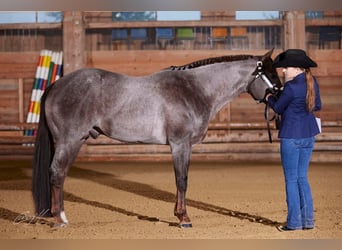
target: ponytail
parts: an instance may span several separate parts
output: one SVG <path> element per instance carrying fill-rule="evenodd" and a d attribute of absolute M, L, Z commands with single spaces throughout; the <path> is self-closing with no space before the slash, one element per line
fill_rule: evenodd
<path fill-rule="evenodd" d="M 307 86 L 306 101 L 307 109 L 310 113 L 311 112 L 314 110 L 315 106 L 315 92 L 314 83 L 314 79 L 310 70 L 311 69 L 305 69 L 306 81 Z"/>

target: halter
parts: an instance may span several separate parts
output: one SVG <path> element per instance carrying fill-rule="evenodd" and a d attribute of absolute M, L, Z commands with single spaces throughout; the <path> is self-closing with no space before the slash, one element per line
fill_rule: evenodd
<path fill-rule="evenodd" d="M 277 84 L 272 84 L 270 80 L 265 74 L 263 70 L 262 71 L 263 62 L 259 60 L 258 62 L 257 60 L 257 66 L 256 71 L 252 74 L 256 76 L 248 83 L 247 90 L 247 91 L 258 103 L 262 102 L 266 103 L 267 102 L 265 99 L 266 95 L 270 93 L 275 94 L 276 94 L 281 90 L 275 85 Z M 265 90 L 265 94 L 263 98 L 264 99 L 258 100 L 260 99 L 255 98 L 250 90 L 250 88 L 253 82 L 260 77 L 263 81 L 269 87 Z"/>
<path fill-rule="evenodd" d="M 277 130 L 278 128 L 279 118 L 278 114 L 275 113 L 273 117 L 271 119 L 269 114 L 270 110 L 270 107 L 266 99 L 266 96 L 270 93 L 273 95 L 277 96 L 281 91 L 282 90 L 275 85 L 277 84 L 272 84 L 270 80 L 265 74 L 262 69 L 263 63 L 261 60 L 257 61 L 257 65 L 256 72 L 252 73 L 256 75 L 255 76 L 252 81 L 248 84 L 247 88 L 247 92 L 259 103 L 263 102 L 264 103 L 266 104 L 265 109 L 264 116 L 267 124 L 267 128 L 268 132 L 269 142 L 272 143 L 272 138 L 270 125 L 270 121 L 276 120 L 275 121 Z M 266 83 L 268 87 L 265 91 L 265 94 L 262 100 L 256 99 L 251 92 L 250 89 L 251 84 L 258 78 L 260 78 Z"/>

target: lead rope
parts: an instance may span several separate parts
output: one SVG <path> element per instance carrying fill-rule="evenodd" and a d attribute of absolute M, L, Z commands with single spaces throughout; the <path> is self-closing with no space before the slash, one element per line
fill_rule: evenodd
<path fill-rule="evenodd" d="M 270 106 L 266 99 L 265 99 L 268 93 L 267 94 L 267 90 L 266 90 L 264 98 L 260 101 L 265 103 L 265 110 L 264 114 L 266 121 L 267 125 L 267 129 L 268 133 L 269 141 L 271 143 L 273 142 L 272 137 L 270 122 L 274 120 L 275 120 L 276 128 L 277 129 L 278 129 L 279 117 L 277 113 L 275 113 L 273 117 L 270 120 Z M 263 64 L 262 61 L 258 61 L 257 64 L 257 74 L 256 78 L 259 77 L 261 77 L 264 82 L 269 86 L 269 89 L 268 89 L 273 95 L 282 90 L 280 89 L 279 89 L 273 84 L 271 82 L 265 74 L 263 73 L 262 68 Z"/>
<path fill-rule="evenodd" d="M 266 102 L 265 105 L 265 110 L 264 114 L 267 126 L 267 128 L 269 140 L 270 144 L 271 143 L 273 142 L 272 137 L 270 122 L 274 120 L 275 122 L 276 129 L 279 129 L 279 116 L 276 112 L 274 115 L 270 120 L 270 106 L 268 102 Z"/>
<path fill-rule="evenodd" d="M 265 106 L 265 110 L 264 114 L 267 126 L 268 135 L 269 139 L 270 144 L 271 143 L 273 142 L 272 137 L 270 125 L 270 122 L 271 120 L 269 115 L 270 107 L 269 103 L 267 102 Z M 272 120 L 274 119 L 273 117 Z"/>

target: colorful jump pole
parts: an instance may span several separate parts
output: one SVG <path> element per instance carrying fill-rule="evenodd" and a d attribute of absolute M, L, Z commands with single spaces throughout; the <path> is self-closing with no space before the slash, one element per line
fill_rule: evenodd
<path fill-rule="evenodd" d="M 61 52 L 63 51 L 59 52 L 57 59 L 57 70 L 55 80 L 56 81 L 62 76 L 63 66 L 63 52 Z"/>
<path fill-rule="evenodd" d="M 39 60 L 34 81 L 28 112 L 27 119 L 27 123 L 39 123 L 40 107 L 40 101 L 41 97 L 48 86 L 54 83 L 61 75 L 61 70 L 62 64 L 62 52 L 54 52 L 47 50 L 42 50 L 40 53 Z M 36 135 L 34 130 L 25 130 L 23 135 L 30 136 Z"/>
<path fill-rule="evenodd" d="M 34 109 L 36 104 L 36 100 L 38 95 L 39 88 L 42 71 L 45 58 L 46 50 L 42 50 L 40 53 L 39 60 L 36 71 L 36 73 L 32 90 L 30 101 L 27 118 L 26 122 L 28 123 L 32 123 L 34 119 L 33 117 L 34 115 Z M 23 135 L 30 136 L 31 132 L 31 130 L 25 130 Z"/>

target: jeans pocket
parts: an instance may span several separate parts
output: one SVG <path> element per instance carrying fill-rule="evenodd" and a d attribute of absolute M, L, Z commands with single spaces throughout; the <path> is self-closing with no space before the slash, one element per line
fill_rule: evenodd
<path fill-rule="evenodd" d="M 308 137 L 310 138 L 306 138 L 302 139 L 302 143 L 301 147 L 306 148 L 313 148 L 314 144 L 314 137 Z"/>
<path fill-rule="evenodd" d="M 293 147 L 298 149 L 299 148 L 313 148 L 315 140 L 315 138 L 313 137 L 308 137 L 310 138 L 291 139 L 286 139 L 286 142 L 287 146 Z"/>

